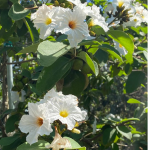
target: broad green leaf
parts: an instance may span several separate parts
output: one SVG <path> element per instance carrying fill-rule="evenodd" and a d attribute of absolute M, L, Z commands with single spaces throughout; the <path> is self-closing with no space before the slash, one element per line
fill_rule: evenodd
<path fill-rule="evenodd" d="M 118 42 L 123 46 L 124 46 L 126 50 L 127 50 L 129 54 L 132 54 L 134 51 L 134 44 L 130 37 L 125 33 L 123 31 L 115 30 L 109 30 L 107 33 L 111 38 Z"/>
<path fill-rule="evenodd" d="M 78 57 L 85 61 L 87 64 L 91 69 L 96 76 L 96 74 L 95 67 L 93 61 L 92 60 L 86 52 L 83 51 L 79 53 L 77 57 Z"/>
<path fill-rule="evenodd" d="M 142 4 L 144 7 L 148 9 L 148 5 L 146 4 Z"/>
<path fill-rule="evenodd" d="M 14 131 L 16 127 L 15 126 L 15 122 L 19 121 L 20 119 L 20 115 L 19 114 L 15 114 L 15 115 L 10 116 L 6 122 L 5 129 L 6 129 L 6 133 L 11 132 L 13 132 Z"/>
<path fill-rule="evenodd" d="M 69 140 L 70 144 L 71 142 L 72 149 L 77 149 L 82 147 L 73 139 L 69 137 L 62 137 L 64 138 L 68 140 Z"/>
<path fill-rule="evenodd" d="M 130 130 L 125 126 L 117 126 L 116 128 L 120 134 L 124 136 L 128 139 L 131 140 L 132 136 L 132 134 Z"/>
<path fill-rule="evenodd" d="M 21 73 L 23 77 L 24 76 L 27 77 L 29 80 L 31 78 L 31 74 L 30 71 L 29 71 L 25 69 L 21 71 L 23 72 Z"/>
<path fill-rule="evenodd" d="M 100 47 L 101 49 L 107 52 L 111 55 L 116 58 L 121 62 L 123 62 L 122 58 L 115 52 L 111 50 L 108 48 L 104 47 Z"/>
<path fill-rule="evenodd" d="M 106 128 L 103 132 L 102 136 L 103 134 L 103 144 L 106 145 L 109 143 L 114 141 L 117 133 L 115 128 Z"/>
<path fill-rule="evenodd" d="M 82 147 L 78 148 L 77 149 L 75 148 L 68 148 L 70 149 L 67 148 L 63 150 L 86 150 L 86 147 Z"/>
<path fill-rule="evenodd" d="M 85 40 L 80 43 L 79 44 L 80 46 L 85 45 L 100 45 L 102 44 L 97 41 L 93 40 Z"/>
<path fill-rule="evenodd" d="M 67 35 L 63 34 L 64 35 L 60 35 L 56 40 L 57 42 L 61 42 L 63 40 L 67 39 Z"/>
<path fill-rule="evenodd" d="M 141 27 L 142 33 L 143 31 L 146 35 L 148 31 L 148 27 L 146 25 L 145 27 Z"/>
<path fill-rule="evenodd" d="M 119 150 L 119 148 L 117 144 L 118 143 L 112 143 L 112 150 Z"/>
<path fill-rule="evenodd" d="M 2 114 L 3 115 L 9 114 L 15 110 L 13 109 L 9 109 L 5 110 Z"/>
<path fill-rule="evenodd" d="M 10 29 L 12 25 L 12 21 L 10 17 L 9 18 L 8 13 L 9 9 L 2 9 L 1 12 L 0 16 L 1 15 L 0 19 L 1 23 L 1 24 L 5 29 L 9 30 Z"/>
<path fill-rule="evenodd" d="M 16 21 L 16 24 L 19 29 L 21 29 L 23 25 L 23 19 Z"/>
<path fill-rule="evenodd" d="M 98 65 L 96 62 L 97 61 L 93 61 L 95 69 L 95 75 L 97 76 L 99 74 L 99 70 Z"/>
<path fill-rule="evenodd" d="M 25 47 L 20 51 L 15 55 L 27 54 L 25 53 L 36 52 L 37 51 L 38 45 L 41 43 L 37 43 L 32 45 L 31 45 L 27 47 Z"/>
<path fill-rule="evenodd" d="M 108 59 L 108 53 L 100 49 L 98 49 L 98 50 L 95 54 L 94 56 L 98 59 L 99 63 L 103 63 L 102 62 L 106 63 Z"/>
<path fill-rule="evenodd" d="M 27 142 L 22 144 L 19 146 L 18 146 L 16 150 L 47 150 L 47 148 L 45 146 L 49 144 L 51 144 L 46 141 L 40 140 L 38 142 L 31 145 L 27 143 Z"/>
<path fill-rule="evenodd" d="M 132 71 L 130 75 L 129 75 L 127 80 L 126 83 L 126 92 L 129 93 L 133 92 L 134 91 L 142 84 L 143 84 L 143 83 L 145 79 L 145 74 L 141 71 Z"/>
<path fill-rule="evenodd" d="M 14 3 L 10 9 L 8 15 L 14 20 L 19 20 L 25 18 L 30 12 L 30 10 L 29 9 L 25 9 L 18 3 Z"/>
<path fill-rule="evenodd" d="M 72 71 L 65 77 L 64 82 L 63 90 L 62 91 L 65 95 L 70 94 L 74 95 L 79 96 L 83 90 L 85 86 L 85 82 L 86 82 L 85 76 L 82 72 L 78 71 Z"/>
<path fill-rule="evenodd" d="M 20 37 L 24 36 L 28 31 L 28 30 L 24 22 L 23 23 L 23 24 L 21 28 L 17 28 L 17 35 Z"/>
<path fill-rule="evenodd" d="M 132 98 L 128 100 L 127 103 L 136 104 L 134 103 L 139 104 L 145 105 L 145 104 L 136 99 Z"/>
<path fill-rule="evenodd" d="M 69 51 L 71 47 L 64 44 L 60 42 L 53 42 L 49 41 L 45 41 L 41 43 L 38 47 L 38 60 L 40 64 L 41 65 L 47 67 L 51 65 L 60 57 Z"/>
<path fill-rule="evenodd" d="M 1 146 L 5 146 L 9 145 L 15 141 L 19 138 L 20 138 L 20 135 L 18 134 L 16 134 L 11 137 L 4 137 L 0 139 L 0 144 Z"/>
<path fill-rule="evenodd" d="M 42 71 L 38 79 L 36 86 L 37 90 L 41 91 L 41 93 L 46 92 L 46 91 L 51 89 L 56 83 L 58 81 L 62 78 L 67 71 L 71 68 L 72 64 L 72 61 L 71 63 L 70 59 L 64 57 L 60 57 L 57 61 L 50 66 L 49 67 L 45 67 Z"/>
<path fill-rule="evenodd" d="M 95 32 L 96 34 L 96 36 L 100 36 L 101 34 L 105 34 L 105 32 L 103 28 L 97 25 L 91 27 L 91 31 Z"/>
<path fill-rule="evenodd" d="M 88 52 L 91 53 L 93 55 L 96 53 L 99 48 L 98 45 L 96 46 L 90 48 L 89 46 L 88 49 L 89 47 Z"/>

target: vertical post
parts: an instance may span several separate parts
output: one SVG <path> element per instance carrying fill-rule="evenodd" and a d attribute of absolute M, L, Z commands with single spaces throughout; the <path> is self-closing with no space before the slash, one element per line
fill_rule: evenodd
<path fill-rule="evenodd" d="M 9 105 L 9 109 L 14 109 L 14 106 L 12 100 L 11 94 L 11 90 L 13 86 L 13 69 L 12 64 L 8 64 L 10 65 L 7 65 L 7 77 L 8 89 L 8 93 L 9 103 L 8 101 Z M 8 63 L 12 63 L 12 57 L 8 57 Z"/>

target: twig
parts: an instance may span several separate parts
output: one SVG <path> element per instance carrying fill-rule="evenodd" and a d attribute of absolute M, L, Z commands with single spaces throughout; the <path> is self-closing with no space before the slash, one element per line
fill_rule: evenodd
<path fill-rule="evenodd" d="M 7 63 L 7 65 L 14 64 L 19 64 L 32 61 L 37 59 L 29 59 L 31 60 L 27 60 L 18 62 Z"/>

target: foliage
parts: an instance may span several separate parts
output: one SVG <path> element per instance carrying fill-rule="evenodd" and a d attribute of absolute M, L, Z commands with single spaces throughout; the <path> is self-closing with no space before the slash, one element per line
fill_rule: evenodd
<path fill-rule="evenodd" d="M 18 127 L 19 121 L 24 114 L 28 114 L 28 102 L 38 102 L 43 98 L 45 94 L 55 86 L 58 91 L 62 91 L 64 95 L 72 94 L 78 97 L 79 101 L 79 106 L 87 110 L 88 114 L 88 120 L 80 122 L 77 128 L 81 131 L 80 135 L 68 130 L 62 133 L 62 137 L 68 139 L 72 145 L 72 149 L 86 150 L 97 149 L 106 150 L 110 149 L 114 150 L 125 149 L 126 146 L 132 149 L 140 149 L 147 150 L 147 112 L 148 114 L 147 100 L 147 23 L 142 22 L 140 26 L 136 26 L 124 27 L 120 19 L 120 24 L 113 26 L 109 22 L 109 31 L 105 32 L 99 25 L 89 27 L 90 35 L 95 38 L 91 40 L 82 40 L 77 47 L 71 47 L 67 35 L 56 33 L 53 30 L 46 40 L 40 39 L 40 30 L 37 30 L 31 20 L 31 13 L 34 13 L 44 1 L 32 0 L 34 1 L 23 0 L 19 2 L 18 0 L 0 0 L 0 78 L 2 89 L 0 89 L 0 149 L 5 150 L 22 150 L 27 149 L 35 150 L 46 149 L 45 144 L 52 143 L 54 136 L 54 132 L 49 135 L 39 136 L 39 141 L 31 146 L 26 142 L 27 133 L 22 133 Z M 12 57 L 13 61 L 13 86 L 11 91 L 18 93 L 18 97 L 23 96 L 22 91 L 25 91 L 25 100 L 14 100 L 15 109 L 9 109 L 4 107 L 6 103 L 7 88 L 4 90 L 7 73 L 5 73 L 7 66 L 11 64 L 7 61 L 8 57 Z M 102 1 L 98 0 L 92 0 L 88 3 L 88 7 L 94 5 L 101 6 L 101 14 L 105 14 L 105 9 L 109 3 L 107 0 Z M 46 5 L 60 6 L 66 8 L 72 8 L 73 4 L 65 0 L 47 2 Z M 124 55 L 121 55 L 114 42 L 118 42 L 128 52 Z M 137 1 L 147 10 L 147 1 L 136 0 Z M 122 20 L 124 16 L 115 16 Z M 83 0 L 81 2 L 86 2 Z"/>

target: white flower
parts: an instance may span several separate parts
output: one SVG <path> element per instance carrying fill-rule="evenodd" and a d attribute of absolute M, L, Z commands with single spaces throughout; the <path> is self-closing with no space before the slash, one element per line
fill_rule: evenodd
<path fill-rule="evenodd" d="M 119 53 L 125 56 L 127 54 L 127 50 L 119 43 L 114 40 L 112 41 L 114 41 L 114 45 L 116 49 L 116 51 L 117 49 Z"/>
<path fill-rule="evenodd" d="M 142 19 L 142 22 L 144 22 L 148 23 L 148 11 L 145 9 L 144 9 L 141 15 Z"/>
<path fill-rule="evenodd" d="M 53 102 L 56 97 L 56 99 L 59 98 L 61 100 L 68 101 L 68 102 L 73 104 L 77 106 L 78 104 L 78 98 L 75 96 L 71 94 L 67 95 L 65 95 L 61 92 L 58 92 L 53 88 L 45 94 L 44 99 L 43 99 L 39 102 L 36 103 L 40 104 L 48 102 L 48 101 Z"/>
<path fill-rule="evenodd" d="M 31 16 L 31 20 L 33 20 L 34 26 L 34 28 L 35 26 L 37 30 L 40 29 L 40 37 L 41 39 L 45 39 L 50 35 L 52 30 L 54 29 L 56 25 L 55 22 L 56 8 L 51 8 L 47 6 L 44 4 L 40 7 L 39 8 L 35 14 L 34 12 Z"/>
<path fill-rule="evenodd" d="M 141 5 L 138 1 L 134 6 L 134 7 L 136 11 L 136 13 L 141 15 L 144 9 L 143 5 L 142 7 Z"/>
<path fill-rule="evenodd" d="M 30 145 L 38 141 L 38 136 L 41 135 L 41 136 L 45 134 L 48 135 L 52 132 L 52 129 L 50 124 L 49 119 L 46 118 L 42 112 L 42 111 L 46 109 L 46 108 L 43 104 L 39 105 L 32 103 L 28 103 L 28 105 L 29 115 L 23 115 L 20 121 L 19 125 L 19 129 L 24 133 L 29 133 L 27 137 L 26 136 L 26 140 Z"/>
<path fill-rule="evenodd" d="M 46 148 L 52 148 L 52 150 L 56 150 L 68 148 L 72 148 L 71 144 L 68 139 L 62 138 L 58 132 L 56 126 L 55 129 L 55 135 L 54 139 L 51 144 L 47 145 L 46 144 Z"/>
<path fill-rule="evenodd" d="M 126 9 L 130 9 L 132 7 L 131 2 L 133 1 L 129 0 L 113 0 L 112 4 L 114 8 L 113 13 L 114 15 L 117 10 L 117 5 L 120 9 L 123 5 L 125 8 Z"/>
<path fill-rule="evenodd" d="M 64 34 L 68 35 L 68 39 L 70 43 L 70 46 L 73 47 L 77 47 L 78 43 L 79 43 L 87 37 L 89 36 L 89 32 L 87 23 L 83 21 L 87 18 L 86 17 L 85 15 L 80 8 L 76 6 L 73 10 L 72 12 L 70 9 L 66 8 L 62 14 L 58 16 L 57 21 L 58 27 L 57 25 L 56 31 L 57 33 L 60 32 L 63 34 Z"/>
<path fill-rule="evenodd" d="M 141 25 L 142 20 L 140 15 L 138 14 L 134 15 L 135 16 L 128 18 L 131 19 L 127 22 L 124 22 L 123 26 L 126 26 L 124 27 L 128 26 L 132 26 L 136 27 Z"/>
<path fill-rule="evenodd" d="M 58 98 L 59 99 L 54 99 L 54 102 L 52 103 L 49 101 L 47 102 L 48 110 L 45 114 L 47 114 L 49 119 L 50 119 L 51 124 L 52 123 L 54 122 L 52 121 L 59 120 L 63 123 L 61 124 L 67 124 L 67 128 L 68 130 L 72 130 L 74 127 L 76 123 L 76 121 L 83 121 L 85 118 L 87 114 L 86 111 L 81 111 L 81 109 L 73 104 L 73 103 L 68 102 L 68 100 L 64 101 L 66 100 L 61 100 Z"/>

